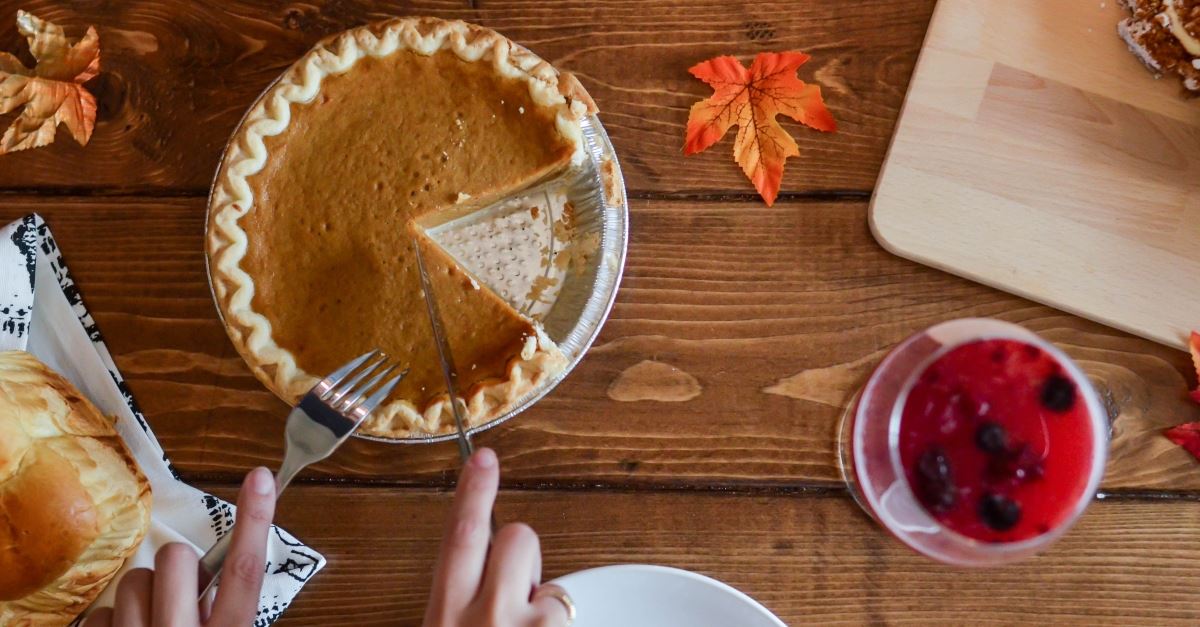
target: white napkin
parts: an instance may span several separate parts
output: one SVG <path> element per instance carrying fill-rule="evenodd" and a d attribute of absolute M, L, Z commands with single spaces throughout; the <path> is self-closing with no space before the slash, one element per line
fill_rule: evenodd
<path fill-rule="evenodd" d="M 135 554 L 92 607 L 111 607 L 117 582 L 129 568 L 153 566 L 155 551 L 168 542 L 186 542 L 202 553 L 233 526 L 235 506 L 185 484 L 179 480 L 120 375 L 66 267 L 54 239 L 40 217 L 34 214 L 7 225 L 0 233 L 0 350 L 26 350 L 71 381 L 105 414 L 116 418 L 116 427 L 153 488 L 152 526 Z M 325 558 L 279 527 L 272 527 L 267 556 L 266 577 L 254 626 L 268 626 L 281 615 L 307 581 L 325 565 Z"/>

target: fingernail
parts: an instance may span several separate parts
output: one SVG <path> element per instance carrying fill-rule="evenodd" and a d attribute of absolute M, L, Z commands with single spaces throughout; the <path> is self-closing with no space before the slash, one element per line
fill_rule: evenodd
<path fill-rule="evenodd" d="M 488 448 L 481 448 L 476 451 L 471 461 L 478 468 L 491 468 L 497 466 L 497 458 L 495 452 Z"/>
<path fill-rule="evenodd" d="M 258 467 L 252 471 L 250 479 L 250 487 L 257 495 L 266 496 L 272 494 L 275 488 L 274 479 L 269 470 L 264 467 Z"/>

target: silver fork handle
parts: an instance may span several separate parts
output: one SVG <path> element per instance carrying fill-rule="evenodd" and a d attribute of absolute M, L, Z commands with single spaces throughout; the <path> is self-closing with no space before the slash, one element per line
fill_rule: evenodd
<path fill-rule="evenodd" d="M 203 555 L 199 561 L 201 572 L 209 575 L 209 579 L 199 596 L 199 600 L 203 602 L 217 582 L 230 548 L 233 536 L 232 529 L 218 539 L 216 543 Z M 277 499 L 304 466 L 296 462 L 296 456 L 286 453 L 279 471 L 275 477 Z"/>

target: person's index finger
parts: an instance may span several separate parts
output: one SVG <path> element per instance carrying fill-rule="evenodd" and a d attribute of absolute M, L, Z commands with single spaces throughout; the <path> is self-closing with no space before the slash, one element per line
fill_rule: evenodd
<path fill-rule="evenodd" d="M 455 500 L 442 543 L 431 596 L 431 605 L 447 605 L 464 606 L 473 598 L 481 583 L 489 545 L 491 514 L 498 488 L 499 478 L 498 462 L 494 451 L 484 448 L 478 450 L 464 467 L 457 486 Z"/>
<path fill-rule="evenodd" d="M 255 616 L 266 567 L 266 545 L 274 512 L 275 498 L 275 481 L 269 471 L 260 467 L 249 473 L 239 494 L 235 524 L 230 549 L 222 570 L 209 623 L 215 625 L 252 625 Z"/>

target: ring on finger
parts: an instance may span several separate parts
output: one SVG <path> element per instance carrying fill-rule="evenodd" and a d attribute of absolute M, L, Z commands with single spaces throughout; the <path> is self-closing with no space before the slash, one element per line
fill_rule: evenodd
<path fill-rule="evenodd" d="M 567 613 L 567 620 L 566 627 L 570 627 L 573 623 L 576 617 L 576 608 L 574 603 L 567 591 L 559 585 L 551 583 L 547 583 L 538 586 L 533 595 L 534 599 L 546 597 L 552 598 L 562 603 Z"/>

